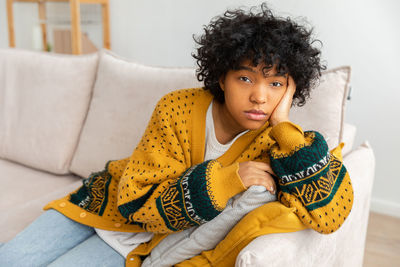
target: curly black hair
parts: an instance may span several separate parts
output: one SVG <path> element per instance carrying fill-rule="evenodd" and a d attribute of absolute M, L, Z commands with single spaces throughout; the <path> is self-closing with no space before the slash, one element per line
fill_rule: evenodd
<path fill-rule="evenodd" d="M 322 71 L 326 68 L 321 62 L 320 57 L 321 51 L 313 45 L 317 43 L 322 44 L 320 41 L 312 38 L 312 28 L 308 29 L 289 18 L 276 17 L 264 2 L 260 7 L 260 11 L 253 12 L 258 7 L 252 7 L 247 11 L 240 9 L 226 11 L 223 15 L 213 18 L 208 26 L 204 26 L 205 33 L 198 38 L 192 36 L 198 45 L 197 54 L 191 54 L 196 59 L 198 67 L 197 72 L 197 79 L 204 82 L 204 89 L 210 90 L 219 103 L 224 103 L 224 94 L 219 85 L 219 79 L 224 76 L 230 70 L 237 69 L 244 60 L 250 60 L 255 67 L 262 63 L 269 69 L 275 66 L 278 74 L 288 74 L 292 76 L 296 84 L 296 90 L 292 103 L 302 106 L 310 95 L 310 91 L 318 81 Z"/>

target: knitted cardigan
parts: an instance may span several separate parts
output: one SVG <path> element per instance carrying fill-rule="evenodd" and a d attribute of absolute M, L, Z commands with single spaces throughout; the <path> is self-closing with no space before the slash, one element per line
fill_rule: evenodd
<path fill-rule="evenodd" d="M 48 204 L 45 209 L 53 208 L 79 223 L 106 230 L 116 231 L 139 232 L 147 231 L 157 233 L 153 239 L 153 246 L 168 233 L 178 231 L 210 221 L 224 209 L 229 198 L 246 190 L 238 174 L 239 163 L 246 161 L 257 161 L 269 163 L 277 176 L 277 191 L 279 202 L 292 209 L 304 225 L 324 234 L 333 232 L 341 226 L 350 212 L 353 201 L 353 192 L 349 176 L 339 156 L 330 153 L 323 137 L 315 131 L 303 132 L 299 126 L 289 122 L 284 122 L 272 127 L 267 123 L 259 129 L 250 131 L 238 138 L 226 153 L 217 159 L 203 162 L 205 143 L 205 119 L 207 109 L 213 98 L 209 92 L 201 88 L 176 90 L 166 95 L 158 102 L 143 136 L 132 155 L 126 159 L 108 161 L 103 171 L 92 173 L 88 178 L 83 180 L 83 186 L 65 197 Z"/>

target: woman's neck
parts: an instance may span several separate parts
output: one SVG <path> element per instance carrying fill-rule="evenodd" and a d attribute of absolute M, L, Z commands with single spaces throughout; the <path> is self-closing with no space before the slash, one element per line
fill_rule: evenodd
<path fill-rule="evenodd" d="M 229 116 L 229 112 L 226 109 L 225 105 L 220 103 L 216 101 L 213 101 L 212 114 L 214 125 L 216 138 L 220 144 L 226 144 L 232 140 L 236 136 L 247 129 L 242 128 L 234 122 L 233 117 Z"/>

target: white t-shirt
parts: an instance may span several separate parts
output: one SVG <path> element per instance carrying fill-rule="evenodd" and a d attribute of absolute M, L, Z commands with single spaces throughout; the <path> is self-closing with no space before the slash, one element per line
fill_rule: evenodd
<path fill-rule="evenodd" d="M 109 245 L 119 253 L 126 258 L 129 253 L 138 246 L 143 243 L 150 241 L 153 237 L 154 234 L 149 232 L 136 233 L 109 231 L 95 228 L 96 233 Z M 206 116 L 206 123 L 205 146 L 205 152 L 204 161 L 215 159 L 219 157 L 225 153 L 236 140 L 239 137 L 247 132 L 247 130 L 239 134 L 232 140 L 226 144 L 220 144 L 217 139 L 215 133 L 214 121 L 212 115 L 213 101 L 208 108 Z"/>
<path fill-rule="evenodd" d="M 245 134 L 248 130 L 241 133 L 236 136 L 236 137 L 226 144 L 221 144 L 217 139 L 215 133 L 214 121 L 212 116 L 213 102 L 212 102 L 209 107 L 207 111 L 206 118 L 206 125 L 205 148 L 205 152 L 204 161 L 210 160 L 212 159 L 216 159 L 225 153 L 231 146 L 241 135 Z"/>

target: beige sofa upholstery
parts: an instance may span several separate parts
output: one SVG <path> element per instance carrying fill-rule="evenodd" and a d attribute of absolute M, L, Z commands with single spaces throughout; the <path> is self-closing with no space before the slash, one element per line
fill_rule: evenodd
<path fill-rule="evenodd" d="M 129 157 L 141 137 L 156 102 L 163 94 L 176 89 L 202 86 L 195 78 L 195 70 L 190 68 L 168 68 L 145 66 L 125 60 L 106 50 L 85 56 L 69 56 L 4 48 L 0 53 L 0 179 L 2 183 L 0 190 L 0 225 L 1 229 L 0 242 L 7 242 L 43 212 L 42 207 L 49 201 L 63 196 L 80 186 L 82 176 L 86 177 L 92 172 L 102 169 L 107 160 Z M 326 139 L 330 148 L 337 146 L 341 141 L 346 143 L 343 151 L 345 164 L 353 181 L 355 196 L 354 206 L 351 214 L 341 229 L 330 235 L 321 235 L 309 230 L 287 234 L 276 234 L 259 237 L 242 250 L 235 263 L 239 266 L 269 266 L 284 266 L 296 263 L 300 266 L 361 266 L 363 255 L 372 183 L 374 175 L 374 159 L 372 149 L 367 143 L 353 149 L 356 127 L 343 122 L 350 72 L 350 67 L 341 67 L 324 72 L 319 85 L 312 94 L 311 100 L 302 108 L 294 108 L 291 120 L 303 126 L 304 130 L 312 129 L 321 132 Z"/>

